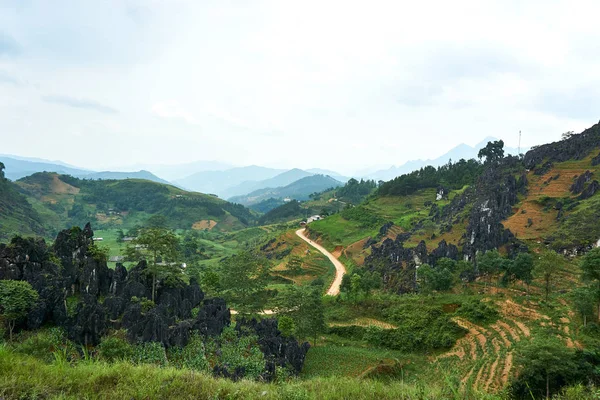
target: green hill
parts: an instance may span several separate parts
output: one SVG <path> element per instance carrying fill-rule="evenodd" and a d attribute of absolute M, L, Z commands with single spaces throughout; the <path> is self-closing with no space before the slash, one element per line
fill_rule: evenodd
<path fill-rule="evenodd" d="M 312 175 L 300 179 L 286 186 L 280 187 L 260 189 L 243 196 L 232 197 L 230 201 L 246 205 L 251 205 L 259 203 L 270 198 L 279 199 L 289 198 L 301 201 L 308 200 L 311 194 L 321 192 L 328 189 L 341 186 L 342 183 L 328 176 L 320 175 Z"/>
<path fill-rule="evenodd" d="M 153 215 L 164 216 L 168 226 L 177 229 L 213 229 L 221 231 L 228 231 L 244 228 L 255 219 L 251 211 L 240 205 L 233 204 L 209 195 L 181 190 L 173 186 L 145 180 L 134 179 L 114 180 L 85 180 L 53 173 L 37 173 L 14 182 L 16 186 L 43 218 L 44 223 L 50 232 L 72 225 L 81 225 L 89 221 L 100 228 L 126 228 L 142 223 Z"/>
<path fill-rule="evenodd" d="M 41 222 L 42 218 L 38 212 L 28 203 L 26 197 L 18 192 L 19 187 L 5 178 L 4 171 L 4 164 L 0 162 L 0 240 L 4 240 L 10 238 L 14 233 L 18 233 L 30 235 L 45 235 L 45 230 Z"/>

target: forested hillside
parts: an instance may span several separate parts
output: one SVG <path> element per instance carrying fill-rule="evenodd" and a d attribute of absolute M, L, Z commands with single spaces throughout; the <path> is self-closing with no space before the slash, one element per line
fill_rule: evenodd
<path fill-rule="evenodd" d="M 41 216 L 35 211 L 27 201 L 24 195 L 20 194 L 17 186 L 5 178 L 4 172 L 5 166 L 0 161 L 0 240 L 10 238 L 15 233 L 19 233 L 31 235 L 43 235 L 45 232 L 43 225 Z"/>
<path fill-rule="evenodd" d="M 40 221 L 50 234 L 70 225 L 81 225 L 91 221 L 101 228 L 129 228 L 135 225 L 141 225 L 152 215 L 164 216 L 170 228 L 189 229 L 193 228 L 202 229 L 208 228 L 226 231 L 243 228 L 254 221 L 254 214 L 243 206 L 233 204 L 209 195 L 184 191 L 172 186 L 144 180 L 84 180 L 65 175 L 50 173 L 37 173 L 17 181 L 14 185 L 28 200 L 41 217 Z"/>

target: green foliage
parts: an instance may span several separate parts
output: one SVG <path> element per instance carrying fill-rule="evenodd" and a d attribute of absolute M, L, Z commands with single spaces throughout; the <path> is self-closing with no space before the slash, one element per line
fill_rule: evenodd
<path fill-rule="evenodd" d="M 481 159 L 485 157 L 485 163 L 492 163 L 500 161 L 504 156 L 504 142 L 501 140 L 497 140 L 499 141 L 488 142 L 486 146 L 478 151 L 478 158 Z"/>
<path fill-rule="evenodd" d="M 364 180 L 362 179 L 359 181 L 353 178 L 351 178 L 344 186 L 337 189 L 336 192 L 336 197 L 342 200 L 355 204 L 359 203 L 376 189 L 377 185 L 374 180 Z"/>
<path fill-rule="evenodd" d="M 220 275 L 219 286 L 221 290 L 221 294 L 236 311 L 243 313 L 250 313 L 262 311 L 268 299 L 269 293 L 266 289 L 270 279 L 271 263 L 261 254 L 245 251 L 222 260 L 219 271 Z"/>
<path fill-rule="evenodd" d="M 169 348 L 167 352 L 168 359 L 170 364 L 178 368 L 185 368 L 197 371 L 208 371 L 209 365 L 205 353 L 205 348 L 203 339 L 198 333 L 193 333 L 187 345 L 183 348 L 173 347 Z"/>
<path fill-rule="evenodd" d="M 448 291 L 453 287 L 455 280 L 452 269 L 447 266 L 437 266 L 434 268 L 427 264 L 424 264 L 418 267 L 417 273 L 418 279 L 420 282 L 420 290 L 425 293 L 430 293 L 434 291 Z"/>
<path fill-rule="evenodd" d="M 285 315 L 278 317 L 278 328 L 281 333 L 283 337 L 288 337 L 293 335 L 295 331 L 295 325 L 294 320 L 290 317 L 286 315 Z"/>
<path fill-rule="evenodd" d="M 570 294 L 575 308 L 580 314 L 584 323 L 585 327 L 589 318 L 590 322 L 594 316 L 595 312 L 594 308 L 597 303 L 597 298 L 598 294 L 596 288 L 584 287 L 579 287 L 572 290 Z"/>
<path fill-rule="evenodd" d="M 341 213 L 342 218 L 351 221 L 355 221 L 359 223 L 361 227 L 365 228 L 376 227 L 381 225 L 386 222 L 385 220 L 375 214 L 367 208 L 363 206 L 358 206 L 356 207 L 351 207 L 344 209 Z"/>
<path fill-rule="evenodd" d="M 153 364 L 159 366 L 166 366 L 168 362 L 166 355 L 165 349 L 160 343 L 156 342 L 148 342 L 146 343 L 141 343 L 133 346 L 133 354 L 131 358 L 132 362 L 136 364 Z"/>
<path fill-rule="evenodd" d="M 101 343 L 97 347 L 98 355 L 100 359 L 110 362 L 129 360 L 134 356 L 135 349 L 125 338 L 114 335 L 102 338 Z"/>
<path fill-rule="evenodd" d="M 480 273 L 489 279 L 490 276 L 497 273 L 501 271 L 503 266 L 504 260 L 496 249 L 492 250 L 488 250 L 477 258 L 477 265 Z"/>
<path fill-rule="evenodd" d="M 275 300 L 277 310 L 279 315 L 290 317 L 294 321 L 296 335 L 302 338 L 315 338 L 318 333 L 323 331 L 325 327 L 324 316 L 324 311 L 320 286 L 292 286 L 280 292 Z"/>
<path fill-rule="evenodd" d="M 104 263 L 108 261 L 109 252 L 109 248 L 105 246 L 101 246 L 95 243 L 88 247 L 87 251 L 90 256 L 96 261 L 100 263 Z"/>
<path fill-rule="evenodd" d="M 48 329 L 41 330 L 29 335 L 14 345 L 15 352 L 32 356 L 44 362 L 49 363 L 55 360 L 58 355 L 67 361 L 79 360 L 80 356 L 75 344 L 68 340 L 63 329 L 56 327 Z"/>
<path fill-rule="evenodd" d="M 245 368 L 246 378 L 255 380 L 262 374 L 265 364 L 264 356 L 260 349 L 257 336 L 248 334 L 244 334 L 240 335 L 233 327 L 226 327 L 220 337 L 207 343 L 210 365 L 220 365 L 225 366 L 232 371 L 239 367 Z"/>
<path fill-rule="evenodd" d="M 577 368 L 575 360 L 575 351 L 566 347 L 559 339 L 553 336 L 537 337 L 533 340 L 520 346 L 517 351 L 515 360 L 521 372 L 518 377 L 511 385 L 511 394 L 519 399 L 531 394 L 537 398 L 544 396 L 548 399 L 551 394 L 555 393 L 571 379 Z"/>
<path fill-rule="evenodd" d="M 553 251 L 548 250 L 543 252 L 535 262 L 534 271 L 533 269 L 534 276 L 541 278 L 544 282 L 545 297 L 547 302 L 554 281 L 557 274 L 563 266 L 565 261 L 563 257 Z"/>
<path fill-rule="evenodd" d="M 297 275 L 301 274 L 303 272 L 302 267 L 302 258 L 301 258 L 297 256 L 291 256 L 286 265 L 287 270 L 289 270 L 291 274 Z"/>
<path fill-rule="evenodd" d="M 307 210 L 301 208 L 300 204 L 297 200 L 293 200 L 277 207 L 272 209 L 265 214 L 259 218 L 258 223 L 262 225 L 276 223 L 276 222 L 285 221 L 298 218 L 301 218 L 306 215 Z"/>
<path fill-rule="evenodd" d="M 26 317 L 28 312 L 32 309 L 38 299 L 38 294 L 31 286 L 28 282 L 24 281 L 4 280 L 0 280 L 0 313 L 6 320 L 9 331 L 10 338 L 12 341 L 12 333 L 16 323 Z"/>
<path fill-rule="evenodd" d="M 162 228 L 145 228 L 140 230 L 138 235 L 127 247 L 125 252 L 129 261 L 133 261 L 146 260 L 148 264 L 145 272 L 152 277 L 152 301 L 154 301 L 157 288 L 157 281 L 160 281 L 169 286 L 175 286 L 180 284 L 183 276 L 182 272 L 177 263 L 179 241 L 176 235 L 172 231 Z"/>
<path fill-rule="evenodd" d="M 369 328 L 364 338 L 372 345 L 409 352 L 420 352 L 451 347 L 466 331 L 451 320 L 451 316 L 443 311 L 440 306 L 421 304 L 414 301 L 401 305 L 392 307 L 384 311 L 387 320 L 395 323 L 398 328 L 386 330 L 374 327 Z"/>
<path fill-rule="evenodd" d="M 533 275 L 532 273 L 534 265 L 534 260 L 532 255 L 528 253 L 520 253 L 513 262 L 508 261 L 503 264 L 503 268 L 505 271 L 503 278 L 502 277 L 503 282 L 509 283 L 516 280 L 520 280 L 529 285 L 533 279 Z"/>
<path fill-rule="evenodd" d="M 457 314 L 476 324 L 482 324 L 495 322 L 501 317 L 497 309 L 492 302 L 486 302 L 479 300 L 472 300 L 474 299 L 463 302 L 457 312 Z"/>
<path fill-rule="evenodd" d="M 444 186 L 453 189 L 458 189 L 468 185 L 472 185 L 480 174 L 482 170 L 481 164 L 473 159 L 466 161 L 462 159 L 454 164 L 450 162 L 446 165 L 435 168 L 431 166 L 424 167 L 419 170 L 397 177 L 381 185 L 378 190 L 378 194 L 382 196 L 401 196 L 415 193 L 418 189 L 433 188 Z"/>

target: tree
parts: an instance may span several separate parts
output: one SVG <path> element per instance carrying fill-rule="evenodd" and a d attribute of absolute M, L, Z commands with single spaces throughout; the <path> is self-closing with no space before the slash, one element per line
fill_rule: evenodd
<path fill-rule="evenodd" d="M 569 377 L 577 368 L 573 350 L 569 349 L 557 338 L 553 336 L 541 337 L 537 336 L 534 340 L 527 344 L 523 345 L 517 350 L 515 359 L 517 365 L 522 369 L 517 382 L 522 384 L 520 386 L 524 392 L 530 391 L 538 395 L 545 393 L 546 399 L 550 398 L 551 391 L 555 391 L 559 390 L 561 385 L 566 383 Z M 528 389 L 523 390 L 523 386 Z"/>
<path fill-rule="evenodd" d="M 179 241 L 177 237 L 172 231 L 162 228 L 143 228 L 138 232 L 138 236 L 128 244 L 125 252 L 128 260 L 136 261 L 145 260 L 148 262 L 146 273 L 152 276 L 152 300 L 154 302 L 157 288 L 157 282 L 161 281 L 174 284 L 180 281 L 182 272 L 178 264 L 175 262 L 178 256 L 177 248 L 178 250 Z"/>
<path fill-rule="evenodd" d="M 295 325 L 294 320 L 290 317 L 286 315 L 284 315 L 278 318 L 278 329 L 284 337 L 288 337 L 293 335 L 295 331 Z"/>
<path fill-rule="evenodd" d="M 503 263 L 503 259 L 499 253 L 496 249 L 492 250 L 489 250 L 482 255 L 478 257 L 477 261 L 477 265 L 480 273 L 486 278 L 486 282 L 490 280 L 492 275 L 497 273 L 501 270 Z"/>
<path fill-rule="evenodd" d="M 0 180 L 3 179 L 4 179 L 5 175 L 4 173 L 5 167 L 5 166 L 1 161 L 0 164 Z"/>
<path fill-rule="evenodd" d="M 521 253 L 513 260 L 503 258 L 499 268 L 504 272 L 502 279 L 503 284 L 509 284 L 517 280 L 521 280 L 529 286 L 532 280 L 533 258 L 529 253 Z"/>
<path fill-rule="evenodd" d="M 520 253 L 516 258 L 513 263 L 512 267 L 512 271 L 514 279 L 523 281 L 529 287 L 533 277 L 532 273 L 534 265 L 534 260 L 532 255 L 528 253 Z"/>
<path fill-rule="evenodd" d="M 165 216 L 161 215 L 153 215 L 147 219 L 146 222 L 146 227 L 151 228 L 160 228 L 164 229 L 168 228 L 168 220 Z"/>
<path fill-rule="evenodd" d="M 422 292 L 428 293 L 435 291 L 445 291 L 451 289 L 454 283 L 454 276 L 448 268 L 434 268 L 427 264 L 423 264 L 418 269 L 418 277 L 421 283 Z"/>
<path fill-rule="evenodd" d="M 286 266 L 286 267 L 292 274 L 297 275 L 301 274 L 302 272 L 302 260 L 300 257 L 296 256 L 291 256 Z"/>
<path fill-rule="evenodd" d="M 277 313 L 280 315 L 291 317 L 295 325 L 295 332 L 299 337 L 304 338 L 313 337 L 316 345 L 317 334 L 325 329 L 324 314 L 324 309 L 322 299 L 321 288 L 317 286 L 293 286 L 281 292 L 275 300 Z"/>
<path fill-rule="evenodd" d="M 580 265 L 583 273 L 581 278 L 585 281 L 590 282 L 596 286 L 596 291 L 595 296 L 598 303 L 598 319 L 600 322 L 600 248 L 594 248 L 586 254 Z"/>
<path fill-rule="evenodd" d="M 33 289 L 29 283 L 25 281 L 5 280 L 0 280 L 0 314 L 6 319 L 9 330 L 9 337 L 12 342 L 12 334 L 16 323 L 25 318 L 37 301 L 39 296 L 37 292 Z"/>
<path fill-rule="evenodd" d="M 548 301 L 549 295 L 553 281 L 564 263 L 564 258 L 555 252 L 550 250 L 549 250 L 542 253 L 536 261 L 533 272 L 534 272 L 534 276 L 541 278 L 544 282 L 545 296 L 546 301 Z"/>
<path fill-rule="evenodd" d="M 492 142 L 488 142 L 485 147 L 479 150 L 478 154 L 478 158 L 481 159 L 485 156 L 485 163 L 493 163 L 501 160 L 504 156 L 504 142 L 501 140 Z"/>
<path fill-rule="evenodd" d="M 572 290 L 571 294 L 573 299 L 573 303 L 575 307 L 579 312 L 583 320 L 584 326 L 587 326 L 587 320 L 588 316 L 592 317 L 595 313 L 595 310 L 597 294 L 595 288 L 585 287 L 580 287 Z"/>
<path fill-rule="evenodd" d="M 220 275 L 220 281 L 219 285 L 226 300 L 232 304 L 239 313 L 250 313 L 263 311 L 269 295 L 267 288 L 270 278 L 271 265 L 265 257 L 259 254 L 248 251 L 243 251 L 222 261 L 219 269 Z"/>
<path fill-rule="evenodd" d="M 568 131 L 561 134 L 561 140 L 567 140 L 574 136 L 575 134 L 575 132 L 573 131 Z"/>
<path fill-rule="evenodd" d="M 125 237 L 124 233 L 122 229 L 118 229 L 117 232 L 117 237 L 116 239 L 118 243 L 122 243 L 124 241 L 124 237 Z"/>

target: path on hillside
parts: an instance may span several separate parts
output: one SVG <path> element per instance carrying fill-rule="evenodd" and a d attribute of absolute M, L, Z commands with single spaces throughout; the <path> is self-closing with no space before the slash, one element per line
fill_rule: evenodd
<path fill-rule="evenodd" d="M 296 231 L 296 235 L 300 237 L 310 245 L 315 248 L 324 255 L 334 264 L 336 271 L 335 279 L 328 290 L 326 294 L 331 296 L 335 296 L 339 295 L 343 276 L 346 274 L 346 269 L 344 265 L 328 251 L 324 248 L 315 242 L 311 240 L 304 235 L 305 231 L 305 227 Z"/>

